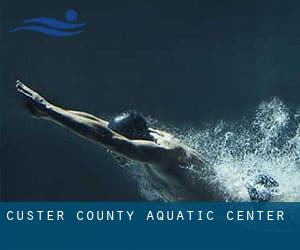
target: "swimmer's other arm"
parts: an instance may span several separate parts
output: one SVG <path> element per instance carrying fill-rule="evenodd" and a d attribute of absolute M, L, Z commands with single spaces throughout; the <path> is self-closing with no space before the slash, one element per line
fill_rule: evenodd
<path fill-rule="evenodd" d="M 96 142 L 100 143 L 111 150 L 123 155 L 128 158 L 148 163 L 163 164 L 167 161 L 170 161 L 174 154 L 173 149 L 162 147 L 153 142 L 144 140 L 130 140 L 123 136 L 116 133 L 108 128 L 108 122 L 90 114 L 82 112 L 63 109 L 50 103 L 44 98 L 19 81 L 17 81 L 16 90 L 23 95 L 28 103 L 31 107 L 31 112 L 33 109 L 36 117 L 53 121 L 70 129 L 81 136 Z"/>

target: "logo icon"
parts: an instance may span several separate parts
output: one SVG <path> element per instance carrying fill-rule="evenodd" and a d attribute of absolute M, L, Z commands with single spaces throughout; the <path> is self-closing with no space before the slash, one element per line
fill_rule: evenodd
<path fill-rule="evenodd" d="M 25 31 L 30 31 L 39 32 L 50 36 L 59 37 L 65 37 L 77 35 L 82 32 L 85 25 L 85 23 L 75 23 L 79 14 L 74 10 L 70 9 L 65 12 L 65 19 L 64 21 L 51 18 L 44 17 L 40 17 L 31 19 L 27 19 L 23 21 L 23 25 L 9 30 L 10 32 Z"/>

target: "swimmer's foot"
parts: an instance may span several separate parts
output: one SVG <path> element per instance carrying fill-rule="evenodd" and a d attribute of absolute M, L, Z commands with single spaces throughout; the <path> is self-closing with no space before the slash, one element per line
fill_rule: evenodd
<path fill-rule="evenodd" d="M 278 182 L 269 175 L 265 174 L 259 174 L 254 180 L 252 183 L 247 183 L 246 185 L 248 192 L 251 201 L 262 202 L 268 201 L 272 200 L 275 196 L 279 194 L 278 190 L 279 184 Z"/>
<path fill-rule="evenodd" d="M 34 91 L 21 82 L 22 81 L 17 80 L 16 83 L 16 89 L 25 99 L 25 106 L 30 113 L 36 118 L 39 118 L 47 116 L 46 112 L 44 112 L 48 103 L 47 102 L 44 98 Z"/>

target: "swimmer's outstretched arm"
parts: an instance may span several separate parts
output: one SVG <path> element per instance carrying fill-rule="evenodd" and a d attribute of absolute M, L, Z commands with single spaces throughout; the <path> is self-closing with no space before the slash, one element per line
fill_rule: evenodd
<path fill-rule="evenodd" d="M 111 150 L 121 154 L 131 159 L 149 163 L 154 163 L 161 164 L 173 155 L 172 153 L 172 149 L 162 147 L 151 141 L 139 140 L 130 140 L 123 136 L 116 133 L 108 128 L 108 122 L 90 114 L 82 112 L 63 109 L 50 103 L 44 98 L 19 81 L 17 81 L 16 90 L 23 95 L 32 108 L 37 113 L 37 117 L 53 121 L 68 128 L 83 137 L 91 140 L 100 143 Z"/>

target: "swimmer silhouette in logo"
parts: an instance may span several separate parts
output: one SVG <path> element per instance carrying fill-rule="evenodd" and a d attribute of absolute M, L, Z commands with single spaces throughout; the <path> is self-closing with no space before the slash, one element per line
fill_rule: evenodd
<path fill-rule="evenodd" d="M 172 135 L 164 131 L 150 127 L 146 118 L 141 114 L 137 112 L 125 112 L 108 121 L 87 113 L 83 112 L 66 109 L 53 105 L 40 95 L 18 80 L 16 86 L 17 91 L 25 98 L 27 108 L 35 118 L 44 119 L 57 123 L 69 129 L 79 135 L 87 139 L 100 144 L 110 151 L 125 159 L 133 160 L 142 163 L 141 167 L 145 167 L 152 177 L 153 185 L 158 186 L 161 194 L 161 198 L 166 201 L 187 200 L 223 201 L 230 199 L 219 186 L 214 169 L 197 151 L 185 145 Z M 247 190 L 252 201 L 269 201 L 277 191 L 278 183 L 269 176 L 261 174 L 254 183 L 247 184 Z M 210 176 L 196 182 L 191 180 L 189 166 L 194 166 L 205 176 Z"/>
<path fill-rule="evenodd" d="M 85 23 L 75 23 L 78 18 L 78 13 L 74 10 L 70 9 L 65 12 L 65 20 L 61 20 L 45 17 L 41 17 L 29 19 L 24 20 L 22 26 L 17 27 L 10 30 L 10 32 L 25 31 L 32 31 L 42 33 L 50 36 L 59 37 L 64 37 L 73 36 L 79 34 L 83 32 L 83 28 L 85 25 Z"/>

